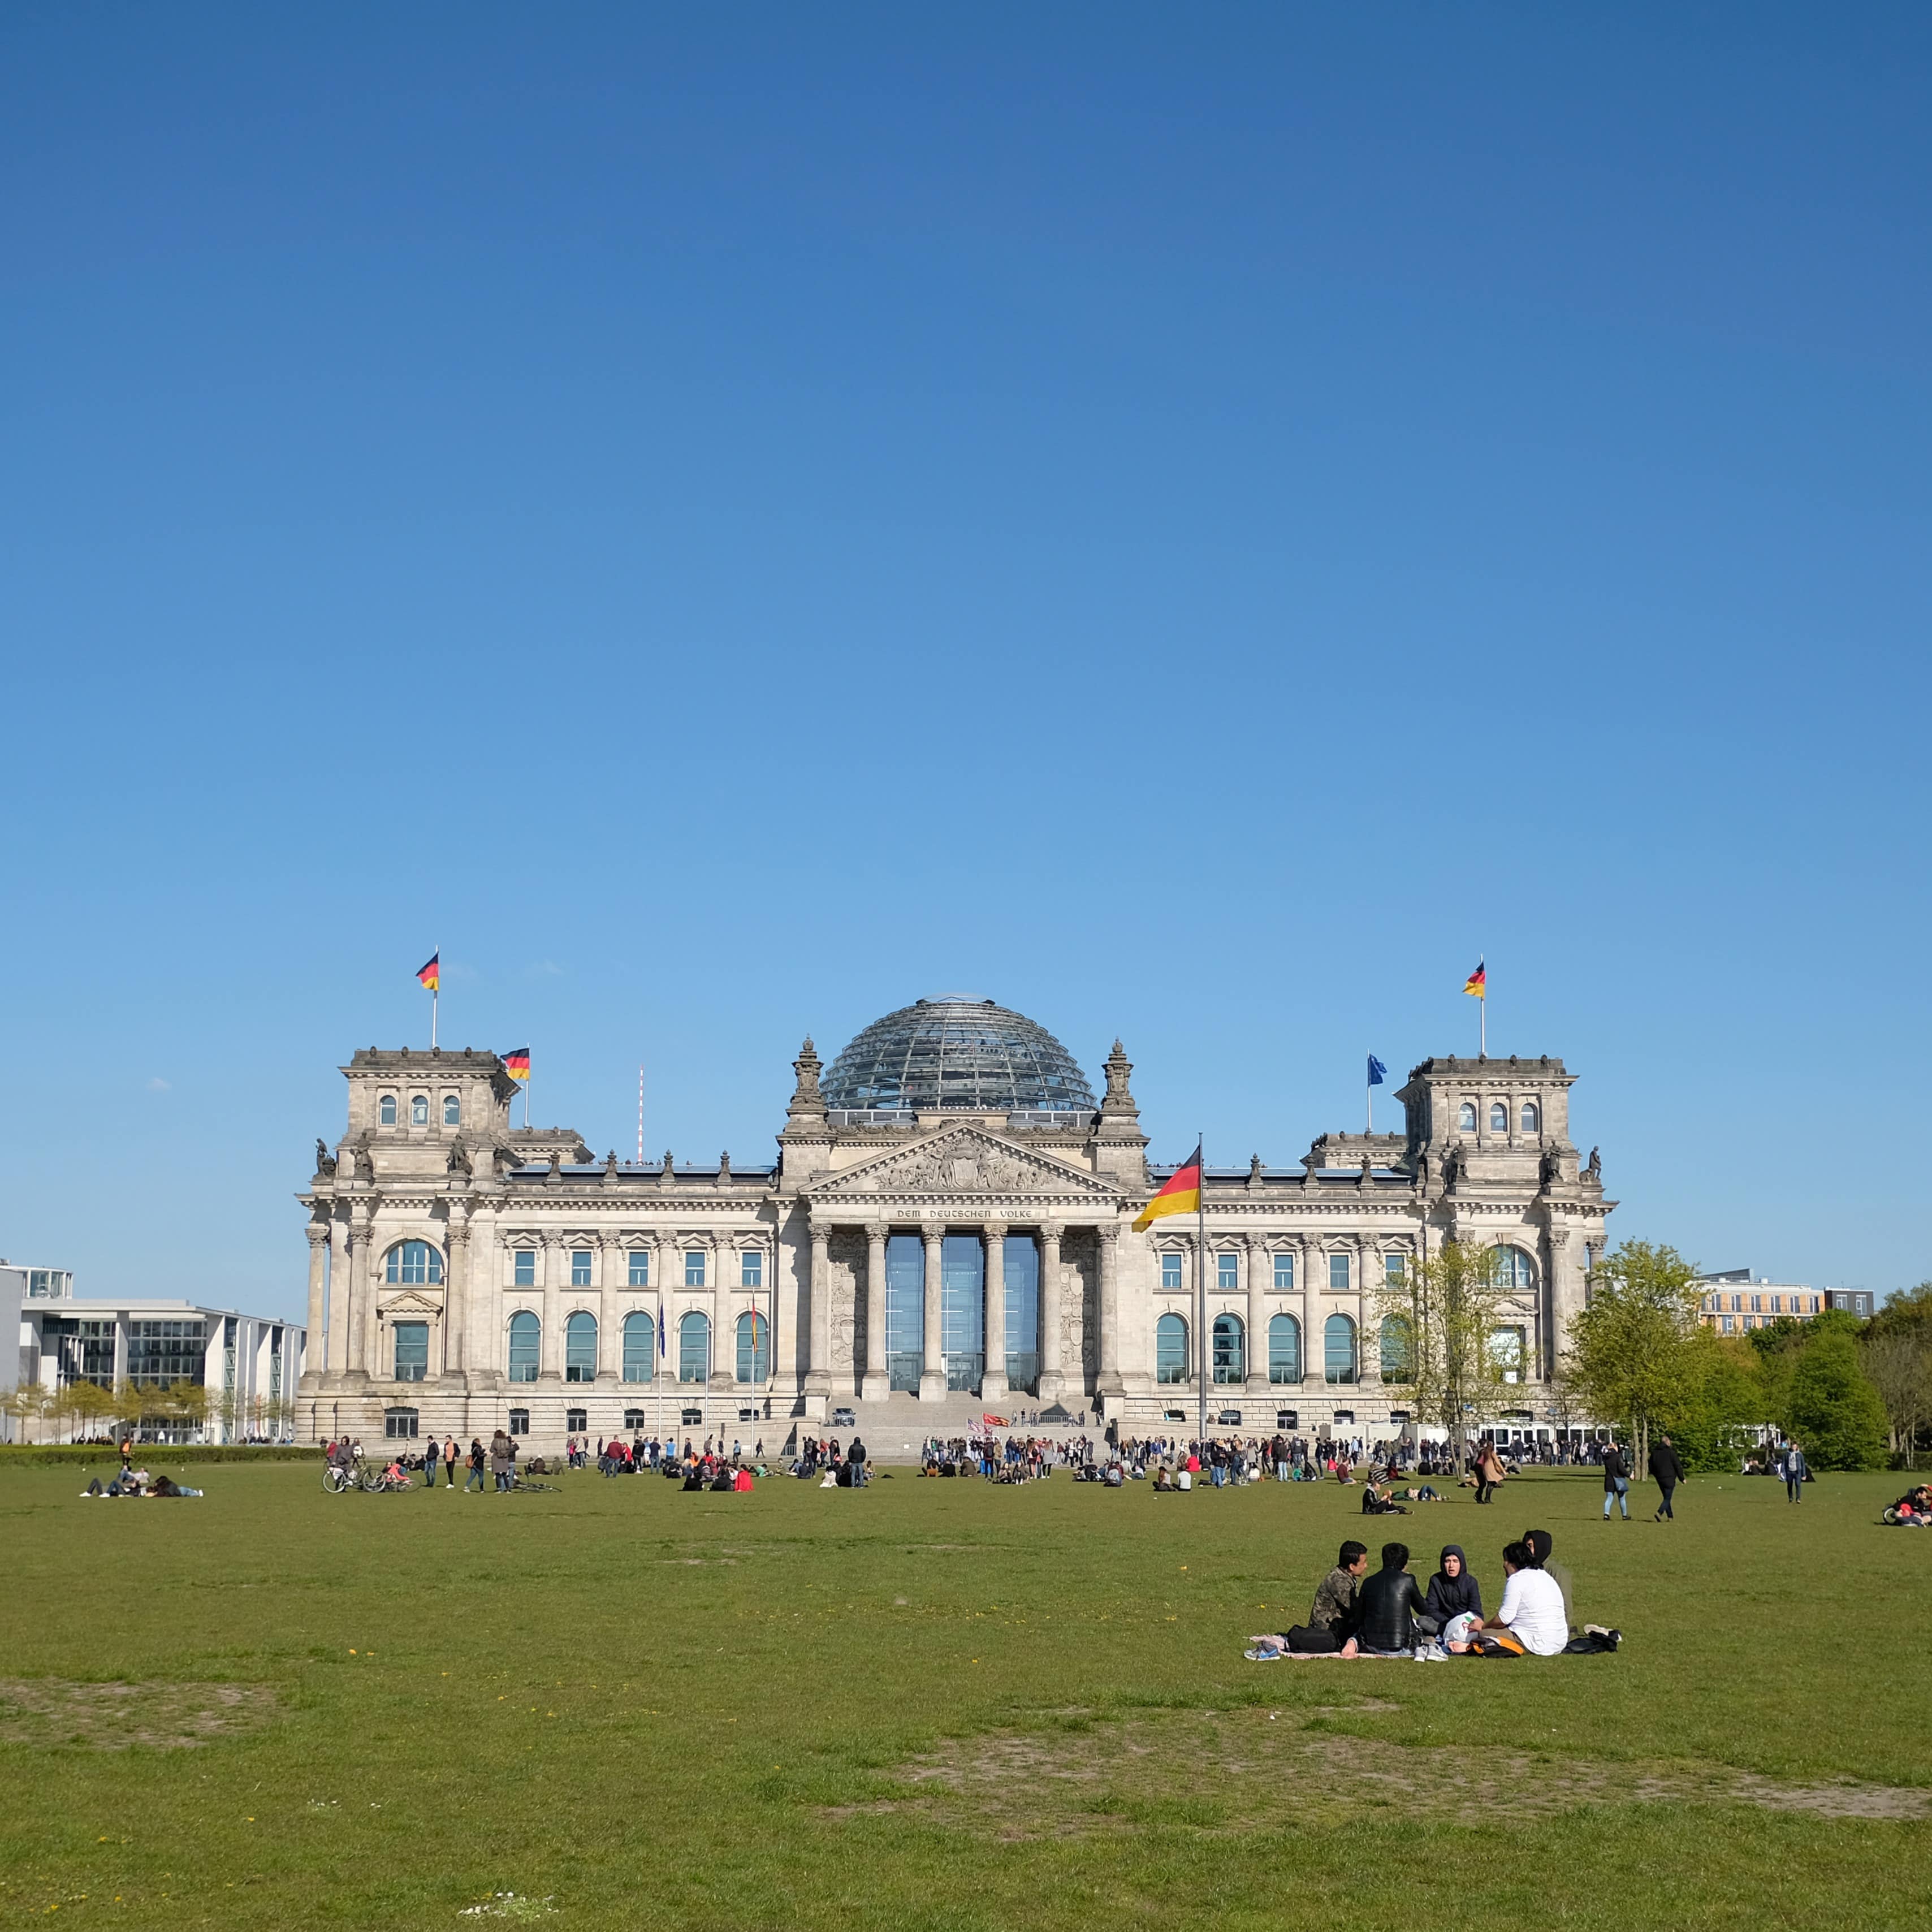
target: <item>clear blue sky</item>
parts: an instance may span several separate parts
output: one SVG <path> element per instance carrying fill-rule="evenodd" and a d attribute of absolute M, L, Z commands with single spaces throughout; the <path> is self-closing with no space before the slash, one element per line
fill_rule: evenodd
<path fill-rule="evenodd" d="M 652 1154 L 767 1160 L 802 1034 L 830 1054 L 863 1022 L 922 993 L 982 992 L 1055 1030 L 1091 1072 L 1121 1035 L 1156 1154 L 1292 1164 L 1320 1130 L 1360 1125 L 1362 1064 L 1474 1048 L 1465 974 L 1489 959 L 1492 1050 L 1567 1058 L 1580 1145 L 1600 1144 L 1618 1233 L 1672 1241 L 1704 1264 L 1884 1290 L 1932 1273 L 1922 1126 L 1926 1019 L 1932 16 L 1922 8 L 514 7 L 11 6 L 0 18 L 0 610 L 9 776 L 0 1252 L 79 1269 L 84 1292 L 143 1290 L 298 1310 L 311 1142 L 342 1130 L 340 1063 L 356 1046 L 428 1043 L 414 968 L 441 944 L 445 1043 L 534 1049 L 538 1117 L 628 1149 L 642 1058 Z"/>

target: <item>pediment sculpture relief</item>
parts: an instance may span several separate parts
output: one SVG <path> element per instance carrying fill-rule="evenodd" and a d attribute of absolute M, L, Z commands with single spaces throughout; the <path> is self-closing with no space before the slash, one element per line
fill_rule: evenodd
<path fill-rule="evenodd" d="M 934 1142 L 896 1154 L 833 1180 L 814 1192 L 828 1196 L 932 1194 L 1112 1198 L 1114 1192 L 1091 1176 L 1012 1148 L 983 1133 L 962 1132 L 941 1136 Z"/>

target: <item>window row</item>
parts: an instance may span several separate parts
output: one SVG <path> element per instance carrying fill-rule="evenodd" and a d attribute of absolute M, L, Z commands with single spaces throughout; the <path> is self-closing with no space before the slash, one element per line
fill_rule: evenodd
<path fill-rule="evenodd" d="M 1734 1292 L 1727 1298 L 1721 1293 L 1705 1296 L 1702 1304 L 1705 1312 L 1718 1312 L 1727 1308 L 1732 1312 L 1764 1313 L 1768 1300 L 1769 1312 L 1774 1314 L 1816 1314 L 1821 1308 L 1821 1295 L 1814 1293 L 1807 1295 L 1794 1293 L 1787 1297 L 1781 1293 L 1744 1294 Z"/>
<path fill-rule="evenodd" d="M 722 1284 L 710 1280 L 709 1251 L 698 1247 L 681 1252 L 682 1286 L 697 1289 Z M 739 1287 L 760 1290 L 764 1286 L 766 1252 L 762 1248 L 748 1247 L 736 1251 Z M 634 1248 L 625 1253 L 626 1285 L 636 1288 L 652 1286 L 650 1250 Z M 533 1287 L 538 1283 L 538 1255 L 535 1249 L 520 1247 L 512 1250 L 514 1286 Z M 584 1288 L 592 1285 L 593 1250 L 586 1247 L 569 1250 L 569 1286 Z M 728 1272 L 731 1257 L 728 1253 L 722 1258 Z"/>
<path fill-rule="evenodd" d="M 430 1125 L 432 1102 L 428 1094 L 418 1093 L 409 1096 L 409 1124 L 416 1127 Z M 380 1096 L 378 1104 L 379 1122 L 381 1126 L 392 1126 L 399 1124 L 400 1103 L 398 1094 L 386 1091 Z M 441 1121 L 445 1126 L 459 1126 L 462 1122 L 460 1095 L 451 1091 L 441 1096 Z"/>
<path fill-rule="evenodd" d="M 620 1326 L 620 1379 L 626 1383 L 649 1382 L 669 1363 L 674 1339 L 668 1319 L 662 1330 L 656 1315 L 638 1310 L 625 1317 Z M 712 1324 L 708 1314 L 691 1310 L 676 1319 L 675 1338 L 676 1376 L 680 1382 L 706 1382 L 713 1373 Z M 742 1383 L 764 1383 L 771 1378 L 770 1323 L 763 1314 L 748 1310 L 734 1324 L 736 1379 Z M 596 1315 L 580 1310 L 564 1321 L 563 1379 L 567 1382 L 594 1382 L 600 1366 L 598 1324 Z M 512 1384 L 536 1382 L 542 1366 L 542 1321 L 534 1312 L 519 1311 L 512 1316 L 508 1326 L 508 1376 Z M 404 1330 L 419 1330 L 408 1345 L 427 1360 L 428 1324 L 397 1323 L 397 1379 L 422 1379 L 404 1372 Z"/>
<path fill-rule="evenodd" d="M 434 1244 L 412 1239 L 397 1244 L 388 1250 L 383 1260 L 383 1279 L 390 1285 L 440 1285 L 444 1279 L 444 1258 Z M 764 1250 L 748 1247 L 736 1252 L 738 1285 L 741 1288 L 761 1289 L 764 1286 Z M 708 1251 L 692 1248 L 682 1255 L 682 1285 L 688 1288 L 710 1287 Z M 520 1288 L 538 1286 L 538 1254 L 532 1248 L 513 1250 L 513 1282 Z M 633 1249 L 626 1254 L 626 1285 L 637 1288 L 652 1286 L 650 1250 Z M 593 1250 L 579 1247 L 569 1251 L 568 1284 L 574 1288 L 592 1286 Z"/>
<path fill-rule="evenodd" d="M 1521 1104 L 1519 1117 L 1519 1132 L 1524 1135 L 1535 1135 L 1540 1131 L 1540 1108 L 1536 1102 L 1526 1101 Z M 1488 1114 L 1490 1132 L 1508 1135 L 1510 1124 L 1510 1110 L 1508 1103 L 1499 1101 L 1490 1104 Z M 1466 1101 L 1460 1105 L 1458 1119 L 1459 1132 L 1474 1133 L 1478 1130 L 1478 1108 L 1476 1102 Z"/>
<path fill-rule="evenodd" d="M 1536 1286 L 1535 1264 L 1527 1252 L 1510 1245 L 1492 1250 L 1495 1285 L 1508 1290 L 1526 1291 Z M 1327 1285 L 1330 1292 L 1353 1292 L 1355 1287 L 1355 1257 L 1350 1252 L 1336 1251 L 1326 1255 Z M 1240 1291 L 1242 1258 L 1238 1252 L 1223 1251 L 1214 1254 L 1214 1287 L 1220 1293 Z M 1186 1255 L 1170 1252 L 1160 1255 L 1160 1286 L 1165 1291 L 1181 1291 L 1190 1286 Z M 1296 1287 L 1296 1255 L 1279 1252 L 1271 1256 L 1273 1286 L 1276 1291 L 1289 1292 Z M 1407 1256 L 1393 1251 L 1381 1256 L 1384 1286 L 1399 1288 L 1407 1280 Z"/>
<path fill-rule="evenodd" d="M 1157 1383 L 1174 1385 L 1192 1383 L 1197 1371 L 1190 1353 L 1190 1325 L 1185 1316 L 1168 1312 L 1156 1324 L 1156 1377 Z M 1216 1384 L 1243 1384 L 1248 1376 L 1246 1325 L 1237 1314 L 1223 1313 L 1215 1317 L 1211 1326 L 1210 1373 Z M 1323 1323 L 1323 1378 L 1330 1385 L 1357 1383 L 1360 1372 L 1357 1324 L 1349 1316 L 1337 1312 Z M 1271 1384 L 1299 1384 L 1304 1377 L 1301 1326 L 1293 1316 L 1280 1312 L 1270 1318 L 1267 1329 L 1267 1375 Z M 1383 1320 L 1378 1335 L 1380 1374 L 1384 1382 L 1406 1383 L 1415 1378 L 1412 1328 L 1406 1318 L 1394 1315 Z M 1491 1330 L 1489 1352 L 1492 1373 L 1502 1382 L 1522 1382 L 1527 1362 L 1527 1335 L 1522 1327 L 1508 1324 Z"/>

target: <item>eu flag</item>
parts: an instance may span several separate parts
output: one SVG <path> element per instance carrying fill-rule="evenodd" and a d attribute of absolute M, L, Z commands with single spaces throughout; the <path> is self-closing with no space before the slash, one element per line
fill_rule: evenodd
<path fill-rule="evenodd" d="M 1384 1083 L 1386 1071 L 1384 1064 L 1371 1053 L 1367 1058 L 1367 1084 L 1370 1086 Z"/>

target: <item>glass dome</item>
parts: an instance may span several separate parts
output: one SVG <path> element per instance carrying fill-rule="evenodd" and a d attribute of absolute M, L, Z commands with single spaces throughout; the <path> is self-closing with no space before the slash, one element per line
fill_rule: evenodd
<path fill-rule="evenodd" d="M 1029 1019 L 991 1000 L 960 995 L 923 999 L 875 1021 L 849 1042 L 824 1078 L 823 1090 L 827 1108 L 843 1110 L 902 1109 L 998 1112 L 1091 1110 L 1096 1105 L 1088 1083 L 1074 1059 L 1053 1036 Z"/>

